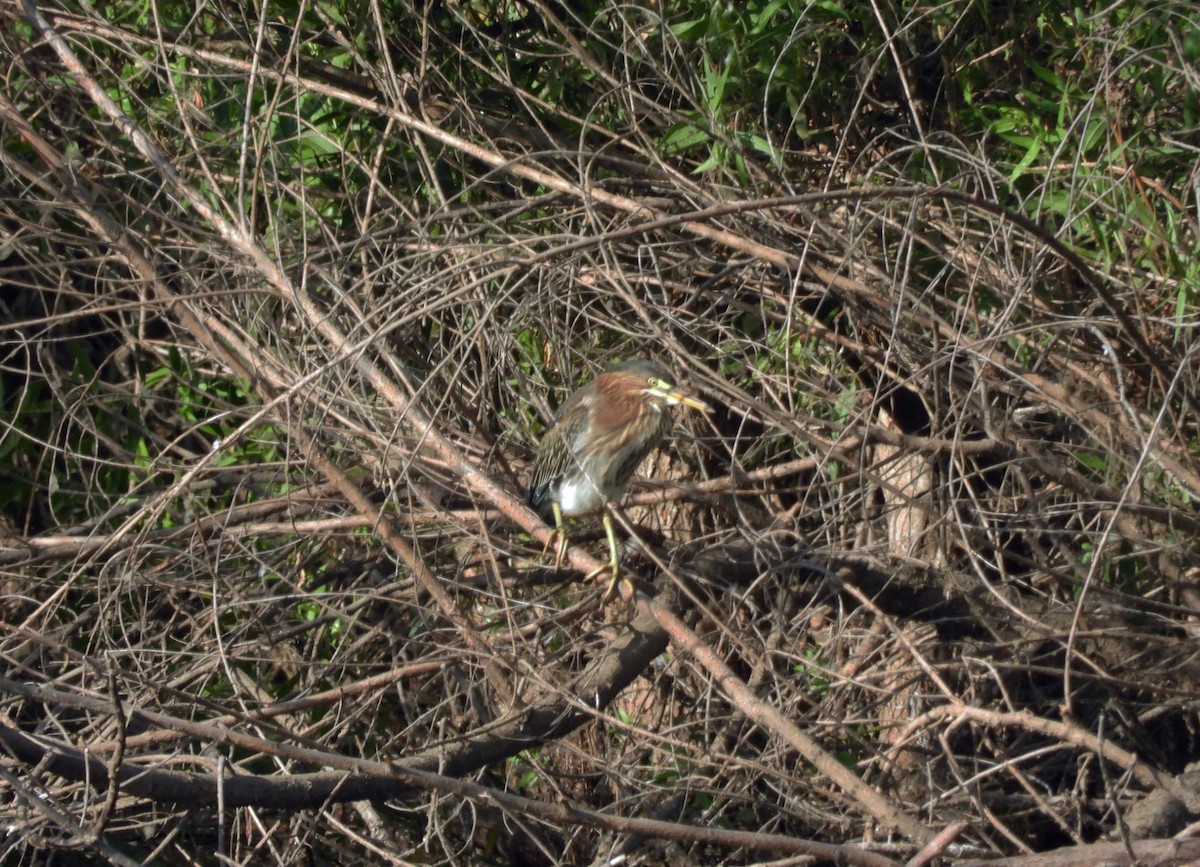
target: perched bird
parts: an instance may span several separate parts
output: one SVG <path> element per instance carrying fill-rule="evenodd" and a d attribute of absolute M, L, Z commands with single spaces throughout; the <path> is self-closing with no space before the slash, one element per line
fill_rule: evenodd
<path fill-rule="evenodd" d="M 548 523 L 553 519 L 557 541 L 555 567 L 560 567 L 568 545 L 562 518 L 582 515 L 619 500 L 638 465 L 658 444 L 671 425 L 670 407 L 679 404 L 705 412 L 712 412 L 706 403 L 676 388 L 670 373 L 657 363 L 635 358 L 610 368 L 577 390 L 562 404 L 553 423 L 545 435 L 534 459 L 525 500 Z M 611 517 L 606 510 L 603 520 L 610 550 L 612 578 L 602 599 L 609 598 L 618 583 L 618 554 Z"/>

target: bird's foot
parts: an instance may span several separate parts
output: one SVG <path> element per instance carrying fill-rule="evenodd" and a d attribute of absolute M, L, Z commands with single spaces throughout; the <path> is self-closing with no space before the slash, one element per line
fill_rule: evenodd
<path fill-rule="evenodd" d="M 545 544 L 542 555 L 543 560 L 553 545 L 555 551 L 554 564 L 554 569 L 560 572 L 565 561 L 568 547 L 568 538 L 566 533 L 563 529 L 559 528 L 551 531 Z"/>
<path fill-rule="evenodd" d="M 600 599 L 600 605 L 605 605 L 612 600 L 619 584 L 623 582 L 629 587 L 631 591 L 636 592 L 636 588 L 631 579 L 627 577 L 623 579 L 616 564 L 607 564 L 594 570 L 586 576 L 585 581 L 595 578 L 605 571 L 611 571 L 611 576 Z"/>

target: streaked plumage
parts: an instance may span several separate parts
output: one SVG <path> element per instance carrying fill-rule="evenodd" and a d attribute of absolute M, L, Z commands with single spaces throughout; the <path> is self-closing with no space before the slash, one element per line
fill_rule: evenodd
<path fill-rule="evenodd" d="M 656 363 L 640 358 L 616 365 L 573 393 L 562 405 L 551 428 L 545 434 L 534 461 L 526 494 L 527 501 L 549 524 L 552 520 L 560 537 L 555 566 L 560 565 L 567 545 L 562 518 L 586 514 L 620 498 L 638 465 L 657 446 L 671 425 L 670 407 L 677 404 L 704 411 L 712 411 L 705 403 L 677 389 L 669 372 Z M 613 577 L 605 596 L 616 586 L 618 570 L 617 550 L 610 517 L 606 512 L 603 519 L 610 546 Z"/>

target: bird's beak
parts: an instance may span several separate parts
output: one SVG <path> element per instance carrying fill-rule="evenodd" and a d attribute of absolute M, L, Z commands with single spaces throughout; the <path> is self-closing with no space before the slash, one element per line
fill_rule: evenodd
<path fill-rule="evenodd" d="M 681 404 L 693 409 L 703 412 L 710 413 L 713 411 L 712 407 L 706 403 L 696 398 L 677 390 L 672 389 L 666 393 L 667 401 L 672 404 Z"/>

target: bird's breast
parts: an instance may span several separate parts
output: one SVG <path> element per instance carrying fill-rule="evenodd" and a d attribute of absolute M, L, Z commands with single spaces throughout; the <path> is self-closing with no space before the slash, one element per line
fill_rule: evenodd
<path fill-rule="evenodd" d="M 575 516 L 596 510 L 603 506 L 606 500 L 605 496 L 593 481 L 585 475 L 576 473 L 564 478 L 559 486 L 558 499 L 563 516 Z"/>

